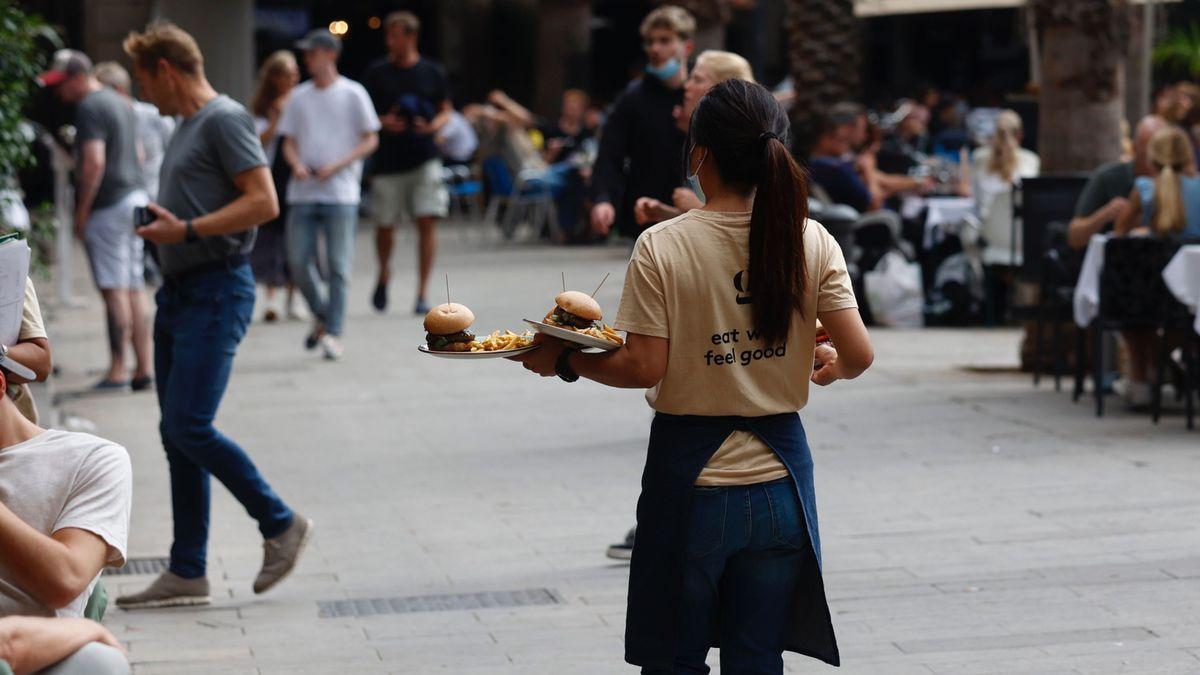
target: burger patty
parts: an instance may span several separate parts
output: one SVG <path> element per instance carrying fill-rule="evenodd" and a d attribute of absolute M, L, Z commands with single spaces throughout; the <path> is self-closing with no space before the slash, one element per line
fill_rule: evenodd
<path fill-rule="evenodd" d="M 427 334 L 427 343 L 430 349 L 441 351 L 469 351 L 470 345 L 475 339 L 475 335 L 469 331 L 464 330 L 457 333 L 447 335 L 443 335 L 431 333 Z"/>
<path fill-rule="evenodd" d="M 552 317 L 555 323 L 563 326 L 567 326 L 579 329 L 585 329 L 594 326 L 596 322 L 575 315 L 560 307 L 556 307 L 552 313 Z"/>

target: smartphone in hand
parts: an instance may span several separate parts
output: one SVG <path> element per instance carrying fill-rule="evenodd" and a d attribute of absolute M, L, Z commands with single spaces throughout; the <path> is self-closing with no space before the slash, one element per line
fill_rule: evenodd
<path fill-rule="evenodd" d="M 134 207 L 133 214 L 133 223 L 135 230 L 150 224 L 156 220 L 157 216 L 147 207 L 140 206 Z"/>

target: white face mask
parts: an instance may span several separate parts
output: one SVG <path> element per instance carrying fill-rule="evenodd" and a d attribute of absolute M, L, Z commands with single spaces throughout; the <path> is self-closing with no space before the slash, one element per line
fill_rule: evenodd
<path fill-rule="evenodd" d="M 695 171 L 686 175 L 686 181 L 690 189 L 694 192 L 701 202 L 707 202 L 699 180 L 698 175 L 699 168 L 707 157 L 707 153 L 706 151 L 697 165 Z"/>

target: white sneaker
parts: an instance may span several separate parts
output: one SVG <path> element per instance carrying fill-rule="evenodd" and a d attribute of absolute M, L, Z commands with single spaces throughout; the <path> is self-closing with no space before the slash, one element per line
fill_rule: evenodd
<path fill-rule="evenodd" d="M 286 315 L 289 320 L 294 321 L 303 321 L 308 320 L 310 316 L 304 305 L 300 292 L 291 293 L 286 301 Z"/>
<path fill-rule="evenodd" d="M 1145 382 L 1136 382 L 1122 379 L 1113 384 L 1113 391 L 1123 397 L 1129 407 L 1135 409 L 1148 407 L 1152 401 L 1152 389 L 1150 384 Z"/>
<path fill-rule="evenodd" d="M 338 339 L 334 336 L 330 334 L 325 334 L 320 339 L 319 344 L 326 360 L 335 360 L 340 359 L 344 352 L 344 348 Z"/>

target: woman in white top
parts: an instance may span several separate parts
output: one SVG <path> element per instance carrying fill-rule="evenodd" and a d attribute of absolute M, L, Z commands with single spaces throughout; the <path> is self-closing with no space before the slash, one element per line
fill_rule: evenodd
<path fill-rule="evenodd" d="M 994 132 L 986 145 L 972 152 L 970 169 L 972 190 L 979 216 L 983 222 L 983 234 L 988 243 L 983 255 L 985 263 L 1007 265 L 1012 262 L 1012 189 L 1023 178 L 1037 177 L 1040 172 L 1040 158 L 1034 153 L 1022 147 L 1023 129 L 1020 116 L 1012 110 L 1004 110 L 997 116 Z M 1020 265 L 1021 243 L 1018 231 L 1016 248 Z"/>
<path fill-rule="evenodd" d="M 294 289 L 290 282 L 286 261 L 285 241 L 286 205 L 284 198 L 290 169 L 279 151 L 280 139 L 277 128 L 283 107 L 291 91 L 299 81 L 300 73 L 294 54 L 287 50 L 280 50 L 271 54 L 260 67 L 256 92 L 250 106 L 256 129 L 265 150 L 279 198 L 280 213 L 277 218 L 260 226 L 251 256 L 252 267 L 257 281 L 266 287 L 266 307 L 263 317 L 266 322 L 275 322 L 279 317 L 277 289 L 288 286 L 288 313 L 298 319 L 294 306 Z"/>
<path fill-rule="evenodd" d="M 582 376 L 613 387 L 649 389 L 646 396 L 655 413 L 638 506 L 638 529 L 631 566 L 625 659 L 649 673 L 707 673 L 706 654 L 719 642 L 723 672 L 783 673 L 782 651 L 796 651 L 836 665 L 840 662 L 822 582 L 811 456 L 797 412 L 807 403 L 809 381 L 822 385 L 859 376 L 874 359 L 839 246 L 819 223 L 808 220 L 805 176 L 787 150 L 788 117 L 766 88 L 739 80 L 729 80 L 714 87 L 698 104 L 691 122 L 687 173 L 699 179 L 707 204 L 648 229 L 639 237 L 629 267 L 615 324 L 629 333 L 625 348 L 597 355 L 566 349 L 563 342 L 539 336 L 542 348 L 517 358 L 530 370 L 571 382 Z M 839 348 L 813 349 L 818 318 Z"/>

